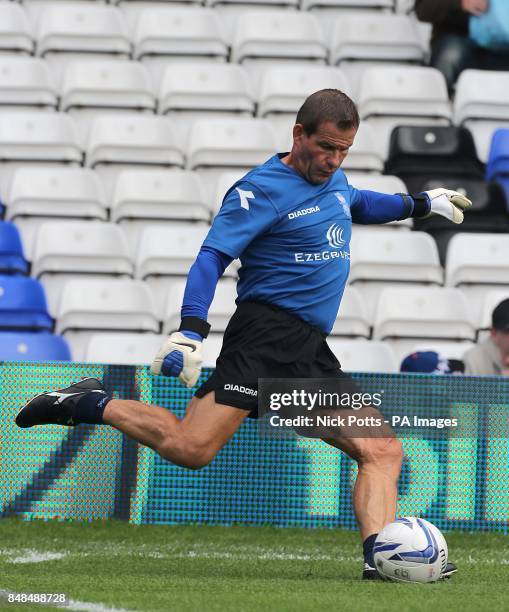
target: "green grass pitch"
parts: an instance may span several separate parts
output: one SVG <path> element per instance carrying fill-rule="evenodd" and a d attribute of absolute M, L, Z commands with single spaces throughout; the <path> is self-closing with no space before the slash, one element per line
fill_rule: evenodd
<path fill-rule="evenodd" d="M 449 581 L 425 585 L 361 582 L 360 544 L 356 532 L 336 530 L 281 529 L 266 527 L 230 527 L 137 525 L 116 521 L 87 523 L 71 522 L 50 522 L 1 519 L 0 524 L 0 592 L 64 592 L 75 601 L 99 604 L 106 608 L 143 611 L 158 610 L 183 612 L 192 611 L 305 611 L 310 610 L 379 611 L 474 611 L 506 608 L 509 571 L 509 550 L 507 536 L 491 533 L 446 533 L 451 558 L 459 565 L 459 573 Z M 1 610 L 54 610 L 63 608 L 8 604 L 4 597 L 0 602 Z"/>

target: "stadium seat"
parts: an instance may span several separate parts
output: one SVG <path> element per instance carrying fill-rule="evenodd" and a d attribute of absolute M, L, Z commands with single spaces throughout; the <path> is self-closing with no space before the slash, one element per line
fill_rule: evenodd
<path fill-rule="evenodd" d="M 126 25 L 120 10 L 111 6 L 91 2 L 89 3 L 61 3 L 49 4 L 39 12 L 36 26 L 37 48 L 37 55 L 45 57 L 64 54 L 71 55 L 82 55 L 86 53 L 103 54 L 127 57 L 131 54 L 131 46 Z"/>
<path fill-rule="evenodd" d="M 236 284 L 230 281 L 221 282 L 217 285 L 212 303 L 208 312 L 207 322 L 211 325 L 211 330 L 215 333 L 223 333 L 228 323 L 236 308 L 235 301 L 237 297 Z M 167 291 L 165 298 L 163 314 L 163 334 L 169 334 L 179 328 L 181 316 L 181 309 L 185 286 L 185 281 L 178 281 L 170 284 Z"/>
<path fill-rule="evenodd" d="M 328 52 L 320 26 L 316 17 L 306 12 L 284 10 L 278 11 L 256 11 L 241 12 L 237 20 L 232 45 L 231 61 L 240 63 L 251 62 L 259 60 L 295 60 L 311 62 L 326 63 Z"/>
<path fill-rule="evenodd" d="M 424 183 L 431 179 L 436 180 L 444 176 L 448 177 L 455 176 L 467 179 L 483 179 L 484 170 L 483 165 L 478 158 L 473 138 L 469 130 L 463 127 L 430 125 L 426 126 L 416 126 L 407 125 L 396 127 L 391 134 L 389 154 L 385 168 L 386 172 L 400 177 L 405 183 L 411 193 L 421 192 Z"/>
<path fill-rule="evenodd" d="M 447 358 L 448 359 L 461 360 L 466 351 L 475 346 L 475 342 L 465 341 L 461 341 L 455 342 L 430 339 L 430 340 L 415 344 L 411 350 L 406 354 L 408 355 L 420 351 L 420 352 L 427 351 L 434 351 Z"/>
<path fill-rule="evenodd" d="M 203 345 L 203 358 L 202 367 L 215 368 L 216 366 L 216 362 L 221 350 L 223 341 L 223 335 L 211 332 L 208 337 L 204 340 Z"/>
<path fill-rule="evenodd" d="M 268 67 L 262 72 L 258 97 L 257 116 L 262 117 L 276 117 L 282 114 L 290 115 L 289 119 L 293 125 L 296 114 L 306 97 L 316 91 L 326 88 L 337 88 L 348 94 L 351 89 L 346 76 L 340 69 L 327 66 L 311 65 L 302 70 L 302 66 L 290 66 L 275 65 Z"/>
<path fill-rule="evenodd" d="M 0 276 L 0 330 L 44 330 L 53 331 L 53 321 L 48 312 L 44 290 L 41 284 L 35 279 L 18 276 Z"/>
<path fill-rule="evenodd" d="M 90 110 L 110 109 L 155 112 L 156 102 L 149 73 L 141 63 L 122 60 L 90 60 L 72 60 L 66 66 L 63 73 L 60 91 L 61 98 L 60 107 L 62 111 L 75 113 Z"/>
<path fill-rule="evenodd" d="M 145 220 L 153 223 L 159 220 L 209 221 L 211 212 L 199 176 L 195 173 L 178 169 L 160 170 L 155 169 L 147 170 L 132 169 L 120 172 L 116 180 L 111 201 L 111 220 L 117 222 L 131 222 L 135 220 Z"/>
<path fill-rule="evenodd" d="M 63 337 L 44 332 L 10 332 L 0 331 L 0 361 L 71 361 L 71 355 L 69 347 L 66 341 Z"/>
<path fill-rule="evenodd" d="M 82 151 L 75 131 L 75 127 L 70 117 L 63 113 L 28 111 L 8 111 L 0 113 L 0 157 L 3 162 L 51 162 L 80 164 L 82 160 Z"/>
<path fill-rule="evenodd" d="M 475 340 L 475 331 L 471 319 L 469 305 L 463 293 L 457 289 L 448 288 L 408 287 L 396 288 L 386 288 L 381 292 L 375 317 L 374 339 L 412 339 L 414 344 L 416 339 L 429 338 L 455 340 Z"/>
<path fill-rule="evenodd" d="M 330 63 L 334 65 L 355 60 L 361 61 L 408 62 L 421 63 L 423 59 L 423 51 L 414 22 L 410 17 L 400 14 L 367 12 L 361 13 L 344 14 L 335 19 L 331 29 L 330 46 Z"/>
<path fill-rule="evenodd" d="M 371 333 L 371 327 L 361 293 L 355 288 L 351 286 L 347 286 L 344 293 L 336 320 L 330 334 L 334 336 L 370 338 Z"/>
<path fill-rule="evenodd" d="M 228 46 L 226 42 L 219 17 L 215 11 L 209 8 L 172 6 L 144 8 L 139 14 L 133 35 L 134 47 L 134 59 L 141 59 L 145 61 L 166 60 L 179 57 L 206 58 L 210 60 L 226 61 L 228 56 Z"/>
<path fill-rule="evenodd" d="M 93 120 L 90 131 L 86 155 L 86 165 L 93 168 L 100 165 L 122 164 L 153 165 L 166 167 L 175 166 L 184 166 L 184 157 L 179 145 L 176 141 L 175 132 L 171 120 L 165 117 L 160 117 L 144 115 L 120 115 L 104 115 L 98 116 Z"/>
<path fill-rule="evenodd" d="M 192 62 L 183 63 L 173 62 L 167 66 L 163 74 L 159 91 L 158 113 L 163 114 L 174 114 L 178 117 L 183 112 L 199 115 L 217 113 L 231 113 L 253 115 L 255 106 L 253 96 L 247 74 L 242 67 L 234 64 Z"/>
<path fill-rule="evenodd" d="M 394 126 L 407 124 L 430 125 L 450 125 L 452 115 L 445 80 L 442 74 L 434 68 L 415 66 L 381 66 L 374 68 L 368 68 L 363 72 L 359 97 L 359 112 L 362 120 L 366 120 L 376 129 L 380 147 L 387 158 L 390 136 Z"/>
<path fill-rule="evenodd" d="M 222 204 L 224 197 L 228 191 L 233 185 L 236 182 L 247 173 L 243 170 L 233 170 L 231 171 L 223 172 L 218 177 L 215 192 L 215 198 L 213 202 L 213 215 L 217 214 Z"/>
<path fill-rule="evenodd" d="M 140 334 L 134 333 L 101 333 L 92 335 L 87 344 L 84 357 L 84 362 L 91 363 L 130 365 L 147 365 L 151 364 L 160 347 L 167 337 L 161 335 L 149 333 Z"/>
<path fill-rule="evenodd" d="M 199 119 L 192 125 L 188 146 L 188 169 L 195 169 L 211 167 L 227 168 L 244 167 L 248 168 L 264 162 L 277 151 L 274 133 L 270 124 L 267 120 L 246 118 L 230 118 L 224 119 L 215 118 L 211 119 Z"/>
<path fill-rule="evenodd" d="M 342 169 L 348 172 L 369 172 L 382 173 L 384 166 L 384 160 L 381 152 L 377 146 L 376 135 L 372 127 L 367 123 L 361 123 L 357 132 L 353 146 L 350 149 L 347 156 L 342 164 Z"/>
<path fill-rule="evenodd" d="M 509 72 L 474 70 L 466 70 L 461 73 L 457 83 L 454 104 L 454 120 L 457 125 L 463 125 L 472 131 L 480 160 L 484 162 L 488 159 L 488 155 L 493 133 L 500 128 L 509 127 L 509 107 L 507 103 L 507 93 L 509 86 Z"/>
<path fill-rule="evenodd" d="M 53 77 L 48 64 L 41 59 L 21 56 L 5 55 L 0 55 L 0 104 L 3 111 L 7 108 L 29 108 L 43 110 L 55 110 L 59 104 Z"/>
<path fill-rule="evenodd" d="M 488 162 L 486 168 L 486 180 L 495 180 L 502 177 L 506 178 L 509 177 L 509 128 L 497 130 L 494 132 L 490 148 Z"/>
<path fill-rule="evenodd" d="M 15 225 L 9 222 L 0 222 L 0 275 L 12 274 L 13 275 L 26 275 L 28 272 L 28 264 L 24 257 L 22 245 L 18 230 Z"/>
<path fill-rule="evenodd" d="M 7 53 L 10 55 L 14 53 L 29 55 L 33 54 L 34 45 L 32 29 L 25 11 L 22 5 L 12 2 L 0 2 L 0 53 Z"/>
<path fill-rule="evenodd" d="M 343 9 L 348 10 L 360 10 L 365 9 L 378 10 L 382 9 L 389 10 L 393 10 L 394 6 L 394 0 L 301 0 L 301 10 L 308 10 L 318 8 Z"/>
<path fill-rule="evenodd" d="M 392 349 L 388 344 L 378 341 L 369 341 L 364 339 L 356 340 L 350 340 L 333 337 L 328 337 L 327 343 L 340 362 L 342 370 L 348 372 L 367 372 L 390 373 L 398 372 L 398 365 Z"/>
<path fill-rule="evenodd" d="M 18 217 L 81 218 L 106 220 L 107 216 L 106 205 L 106 197 L 98 175 L 89 169 L 69 167 L 20 167 L 15 170 L 6 188 L 4 199 L 7 206 L 7 218 L 16 220 Z"/>
<path fill-rule="evenodd" d="M 78 361 L 83 358 L 88 341 L 94 332 L 108 331 L 106 332 L 121 331 L 159 333 L 159 326 L 150 289 L 146 283 L 129 279 L 74 279 L 67 282 L 64 286 L 59 305 L 59 311 L 56 327 L 57 333 L 64 334 L 71 346 L 74 359 Z"/>
<path fill-rule="evenodd" d="M 120 227 L 113 223 L 109 223 L 78 221 L 62 221 L 58 222 L 46 222 L 41 225 L 37 233 L 33 254 L 32 275 L 36 277 L 59 274 L 104 274 L 120 276 L 133 276 L 134 266 L 129 256 L 126 239 Z"/>
<path fill-rule="evenodd" d="M 498 304 L 504 300 L 509 299 L 509 286 L 505 286 L 507 287 L 495 289 L 495 288 L 485 291 L 481 305 L 481 314 L 478 323 L 478 330 L 486 332 L 491 328 L 492 322 L 492 315 L 493 311 Z"/>

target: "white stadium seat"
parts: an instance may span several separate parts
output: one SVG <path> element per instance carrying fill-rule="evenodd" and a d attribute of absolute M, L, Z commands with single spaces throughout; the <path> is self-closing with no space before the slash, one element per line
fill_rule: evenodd
<path fill-rule="evenodd" d="M 74 124 L 69 116 L 63 113 L 27 111 L 0 112 L 0 158 L 5 162 L 56 162 L 81 164 L 82 159 L 82 152 L 77 137 Z"/>
<path fill-rule="evenodd" d="M 93 120 L 90 131 L 86 156 L 86 166 L 94 167 L 100 164 L 140 164 L 166 166 L 184 166 L 184 156 L 176 140 L 173 126 L 169 118 L 138 114 L 126 115 L 99 115 Z"/>
<path fill-rule="evenodd" d="M 159 58 L 197 57 L 226 61 L 228 54 L 228 46 L 226 42 L 219 17 L 215 11 L 209 8 L 176 6 L 172 7 L 149 7 L 142 10 L 138 17 L 134 32 L 134 58 L 148 60 Z"/>
<path fill-rule="evenodd" d="M 367 120 L 376 130 L 378 143 L 385 158 L 387 157 L 390 135 L 394 126 L 407 124 L 418 125 L 450 125 L 452 116 L 445 79 L 439 71 L 433 68 L 416 66 L 382 66 L 366 69 L 362 76 L 359 98 L 359 112 L 362 120 Z"/>
<path fill-rule="evenodd" d="M 155 111 L 156 104 L 149 73 L 141 63 L 121 60 L 72 60 L 66 66 L 63 73 L 60 91 L 61 99 L 60 109 L 67 112 L 90 108 L 125 109 L 141 111 Z"/>
<path fill-rule="evenodd" d="M 349 94 L 350 88 L 346 75 L 339 69 L 327 66 L 311 65 L 303 70 L 301 66 L 290 66 L 274 65 L 266 68 L 261 75 L 261 79 L 258 98 L 257 116 L 268 117 L 285 113 L 291 115 L 291 122 L 293 126 L 296 113 L 306 98 L 312 93 L 321 89 L 328 88 L 339 89 Z"/>
<path fill-rule="evenodd" d="M 245 8 L 248 10 L 259 7 L 266 10 L 268 7 L 281 8 L 298 8 L 299 4 L 299 0 L 205 0 L 205 5 L 221 9 L 226 8 L 226 9 L 231 8 L 232 10 Z"/>
<path fill-rule="evenodd" d="M 216 367 L 216 361 L 220 353 L 222 347 L 223 339 L 223 335 L 211 332 L 208 336 L 203 343 L 203 360 L 202 365 L 203 367 L 214 368 Z"/>
<path fill-rule="evenodd" d="M 194 123 L 190 134 L 188 148 L 188 168 L 193 169 L 204 167 L 250 167 L 264 162 L 277 151 L 274 133 L 270 124 L 267 120 L 246 118 L 227 118 L 223 119 L 214 118 L 212 119 L 199 119 Z"/>
<path fill-rule="evenodd" d="M 125 365 L 150 365 L 166 338 L 165 336 L 151 333 L 103 333 L 91 335 L 85 350 L 84 362 L 89 363 L 114 364 Z"/>
<path fill-rule="evenodd" d="M 347 172 L 353 171 L 356 172 L 375 172 L 379 173 L 383 172 L 384 166 L 384 160 L 377 144 L 376 134 L 371 126 L 367 123 L 361 123 L 355 137 L 354 143 L 342 164 L 342 169 Z"/>
<path fill-rule="evenodd" d="M 33 252 L 32 275 L 38 277 L 45 275 L 63 274 L 67 273 L 82 274 L 86 273 L 93 274 L 123 275 L 132 276 L 134 271 L 134 266 L 129 256 L 126 239 L 120 227 L 112 223 L 77 221 L 47 222 L 41 224 L 37 233 Z"/>
<path fill-rule="evenodd" d="M 27 15 L 22 5 L 12 2 L 0 2 L 0 53 L 21 53 L 28 55 L 33 53 L 34 43 L 32 29 Z"/>
<path fill-rule="evenodd" d="M 454 120 L 457 125 L 463 125 L 471 131 L 474 137 L 479 158 L 483 161 L 487 162 L 493 131 L 504 127 L 509 128 L 509 106 L 507 102 L 507 92 L 509 88 L 509 72 L 498 71 L 466 70 L 461 73 L 457 83 L 454 104 Z"/>
<path fill-rule="evenodd" d="M 111 203 L 111 217 L 114 222 L 129 221 L 140 219 L 153 222 L 159 220 L 196 220 L 209 221 L 211 212 L 207 204 L 203 187 L 199 176 L 195 173 L 177 169 L 163 170 L 151 169 L 147 170 L 133 169 L 120 172 L 115 183 Z"/>
<path fill-rule="evenodd" d="M 106 197 L 98 175 L 89 169 L 73 167 L 20 167 L 14 171 L 7 188 L 2 197 L 7 206 L 7 218 L 12 219 L 19 217 L 60 217 L 65 218 L 73 217 L 106 220 L 107 216 L 106 205 Z"/>
<path fill-rule="evenodd" d="M 239 15 L 234 32 L 231 61 L 240 63 L 255 60 L 280 59 L 318 62 L 324 64 L 327 59 L 327 48 L 317 17 L 305 12 L 284 10 L 275 11 L 251 11 L 243 12 Z"/>
<path fill-rule="evenodd" d="M 437 246 L 433 238 L 425 232 L 402 232 L 396 229 L 381 232 L 377 229 L 366 230 L 358 233 L 353 232 L 351 243 L 351 259 L 350 282 L 361 281 L 392 281 L 434 284 L 441 285 L 443 281 L 443 273 L 440 265 Z"/>
<path fill-rule="evenodd" d="M 330 64 L 338 64 L 344 61 L 358 60 L 365 61 L 372 60 L 390 62 L 414 62 L 421 63 L 424 55 L 413 20 L 406 15 L 364 12 L 360 13 L 345 14 L 336 18 L 331 31 L 330 46 Z"/>
<path fill-rule="evenodd" d="M 90 2 L 92 3 L 68 3 L 48 4 L 38 15 L 36 30 L 37 36 L 37 55 L 44 56 L 64 53 L 69 54 L 97 53 L 129 57 L 131 50 L 131 46 L 126 25 L 120 10 L 111 6 Z"/>
<path fill-rule="evenodd" d="M 234 170 L 232 171 L 224 172 L 219 175 L 216 186 L 215 195 L 215 199 L 213 202 L 213 211 L 216 215 L 222 204 L 225 194 L 232 186 L 235 183 L 247 173 L 243 170 Z"/>
<path fill-rule="evenodd" d="M 242 67 L 234 64 L 218 63 L 191 63 L 172 63 L 168 65 L 163 74 L 159 91 L 158 112 L 162 114 L 188 112 L 206 112 L 210 114 L 216 112 L 242 113 L 252 115 L 255 107 L 248 76 Z"/>
<path fill-rule="evenodd" d="M 306 10 L 318 8 L 343 9 L 348 10 L 359 10 L 363 9 L 376 10 L 392 10 L 394 6 L 394 0 L 301 0 L 301 10 Z"/>
<path fill-rule="evenodd" d="M 352 372 L 367 372 L 390 373 L 398 372 L 398 365 L 392 349 L 389 344 L 379 341 L 371 341 L 363 339 L 357 340 L 349 340 L 341 338 L 329 337 L 327 343 L 340 362 L 343 371 Z"/>
<path fill-rule="evenodd" d="M 58 333 L 63 333 L 72 346 L 74 359 L 78 361 L 83 358 L 89 339 L 95 332 L 104 331 L 159 332 L 159 324 L 155 311 L 152 293 L 146 283 L 129 279 L 74 279 L 68 281 L 64 286 L 59 304 L 56 328 Z"/>
<path fill-rule="evenodd" d="M 381 293 L 375 317 L 374 339 L 409 338 L 415 339 L 428 338 L 455 340 L 475 340 L 475 331 L 470 316 L 468 304 L 464 295 L 458 289 L 442 288 L 429 288 L 404 287 L 384 289 Z"/>
<path fill-rule="evenodd" d="M 370 323 L 364 304 L 362 296 L 358 290 L 351 286 L 347 286 L 342 299 L 339 311 L 330 335 L 336 336 L 369 338 L 371 334 Z"/>
<path fill-rule="evenodd" d="M 51 72 L 47 63 L 38 58 L 0 54 L 0 104 L 2 111 L 7 107 L 32 107 L 33 109 L 52 110 L 56 109 L 58 105 L 58 100 L 55 86 Z"/>

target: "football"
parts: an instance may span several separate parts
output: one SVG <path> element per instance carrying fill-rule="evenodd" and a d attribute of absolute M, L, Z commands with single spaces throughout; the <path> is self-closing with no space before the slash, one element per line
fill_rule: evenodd
<path fill-rule="evenodd" d="M 447 543 L 440 530 L 431 523 L 423 519 L 414 517 L 403 517 L 385 526 L 379 533 L 374 545 L 374 558 L 376 567 L 382 578 L 392 581 L 422 583 L 434 582 L 438 580 L 447 563 L 448 553 Z"/>

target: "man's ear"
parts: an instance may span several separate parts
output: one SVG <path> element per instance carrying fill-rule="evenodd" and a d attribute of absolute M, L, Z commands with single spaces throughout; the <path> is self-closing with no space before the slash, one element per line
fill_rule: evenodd
<path fill-rule="evenodd" d="M 304 128 L 302 124 L 296 123 L 293 128 L 293 138 L 294 142 L 300 142 L 303 138 L 305 136 L 305 132 Z"/>

